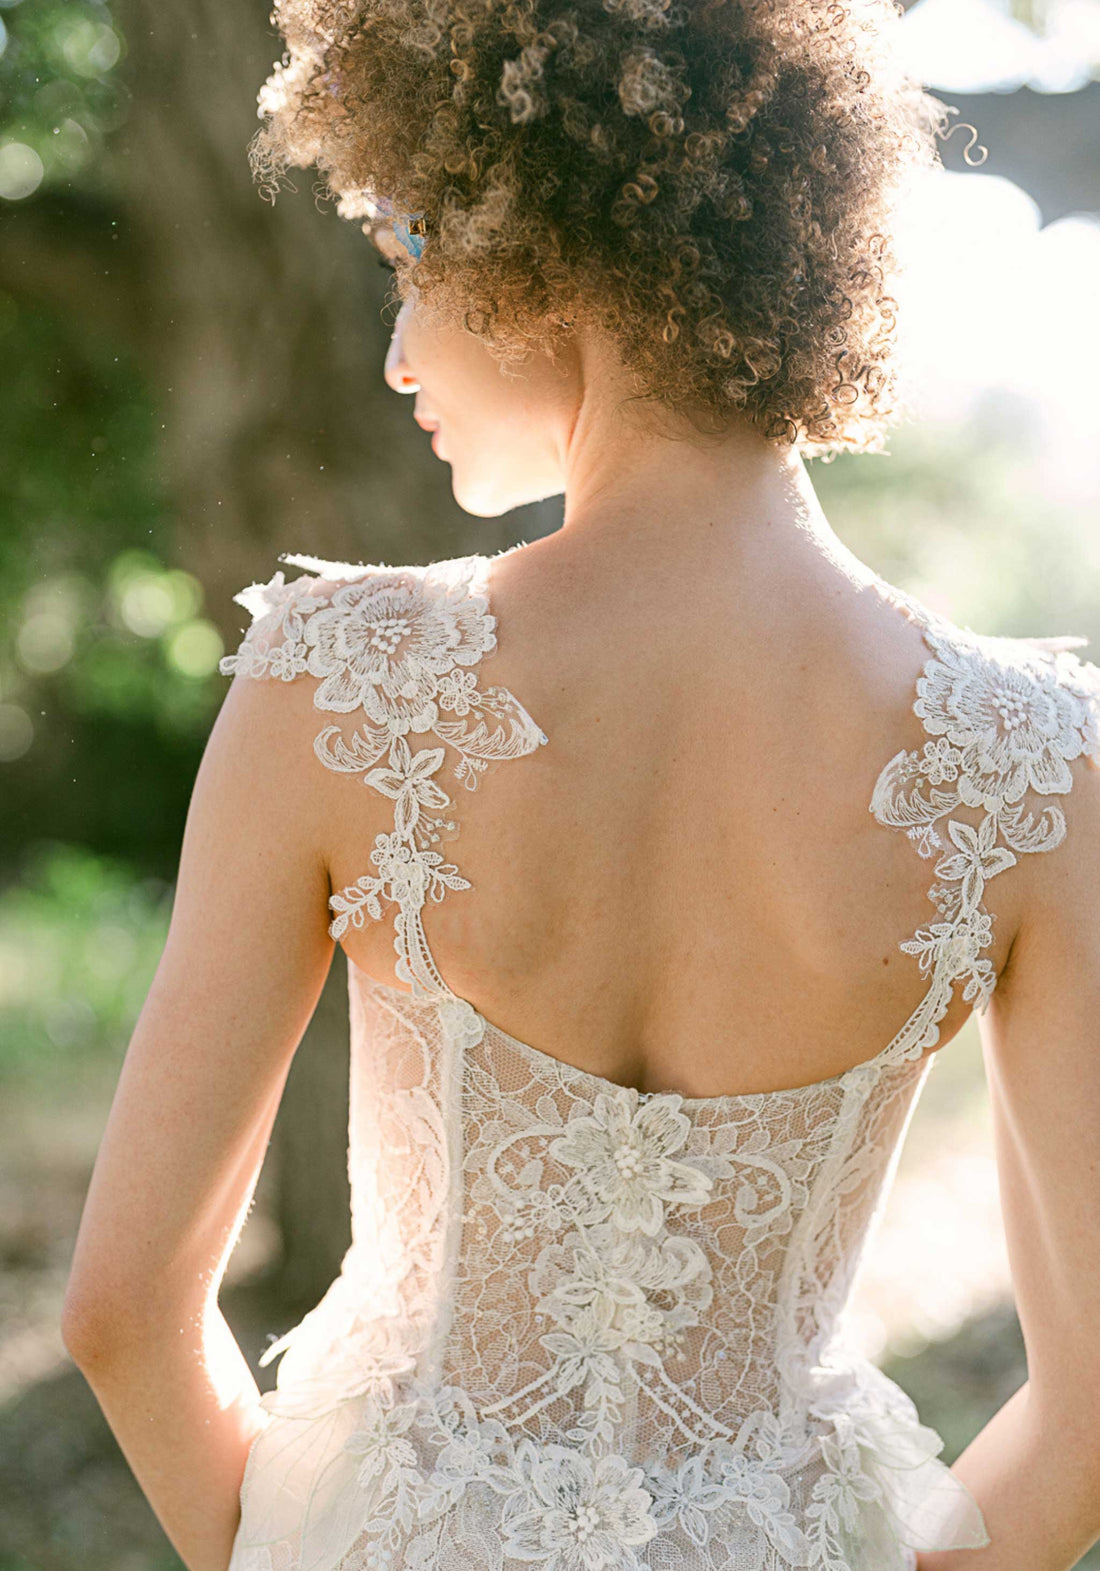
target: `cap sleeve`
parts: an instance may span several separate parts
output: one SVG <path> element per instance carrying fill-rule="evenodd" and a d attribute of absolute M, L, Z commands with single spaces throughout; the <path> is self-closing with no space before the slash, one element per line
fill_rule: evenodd
<path fill-rule="evenodd" d="M 374 869 L 330 898 L 334 939 L 394 906 L 397 973 L 415 992 L 453 997 L 430 953 L 420 917 L 425 903 L 470 886 L 439 849 L 459 829 L 450 782 L 472 792 L 490 765 L 521 757 L 547 742 L 546 734 L 507 687 L 481 685 L 481 661 L 496 649 L 496 619 L 489 609 L 485 558 L 469 555 L 421 567 L 351 566 L 305 557 L 282 558 L 320 573 L 286 582 L 281 570 L 267 584 L 251 586 L 236 597 L 254 619 L 237 652 L 220 661 L 223 674 L 290 681 L 306 675 L 314 680 L 313 707 L 338 718 L 317 731 L 312 748 L 324 767 L 360 780 L 392 805 L 392 832 L 379 834 L 369 858 Z"/>
<path fill-rule="evenodd" d="M 928 614 L 923 632 L 931 653 L 918 680 L 914 711 L 924 724 L 924 745 L 897 753 L 880 772 L 869 808 L 881 824 L 902 830 L 932 867 L 933 882 L 927 893 L 936 915 L 899 947 L 917 959 L 930 987 L 915 1017 L 905 1051 L 918 1052 L 938 1040 L 938 1029 L 957 984 L 979 1013 L 986 1009 L 998 978 L 983 951 L 991 946 L 994 915 L 985 904 L 988 886 L 1026 855 L 1054 850 L 1067 838 L 1066 814 L 1056 799 L 1072 791 L 1076 759 L 1100 763 L 1100 669 L 1073 652 L 1086 641 L 1077 638 L 1013 639 L 976 634 Z"/>
<path fill-rule="evenodd" d="M 353 565 L 303 556 L 285 556 L 279 559 L 291 564 L 312 568 L 317 576 L 302 575 L 288 582 L 280 568 L 267 583 L 253 583 L 234 596 L 234 602 L 248 610 L 253 620 L 236 652 L 222 658 L 218 668 L 223 675 L 292 680 L 305 674 L 310 668 L 310 645 L 307 635 L 308 622 L 318 611 L 331 605 L 333 593 L 341 584 L 391 570 L 381 566 Z"/>

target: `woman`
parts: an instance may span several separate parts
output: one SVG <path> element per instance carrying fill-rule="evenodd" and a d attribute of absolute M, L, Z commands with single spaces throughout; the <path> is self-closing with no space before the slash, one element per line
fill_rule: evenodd
<path fill-rule="evenodd" d="M 1060 646 L 974 636 L 883 583 L 836 540 L 808 482 L 804 455 L 879 446 L 894 405 L 891 210 L 905 174 L 932 161 L 939 109 L 893 68 L 890 5 L 585 0 L 566 8 L 531 0 L 287 0 L 278 15 L 290 52 L 265 89 L 257 169 L 314 164 L 394 268 L 401 305 L 384 374 L 432 436 L 464 509 L 484 517 L 563 491 L 563 527 L 513 551 L 413 566 L 321 564 L 243 595 L 254 616 L 195 788 L 169 942 L 127 1057 L 85 1210 L 68 1296 L 65 1337 L 190 1571 L 359 1571 L 368 1567 L 765 1571 L 1066 1571 L 1099 1535 L 1100 1063 L 1094 1026 L 1100 999 L 1100 672 Z M 926 1074 L 972 1010 L 981 1010 L 1010 1250 L 1030 1376 L 949 1471 L 908 1398 L 850 1345 L 841 1315 Z M 349 956 L 353 1245 L 324 1300 L 281 1342 L 277 1388 L 261 1399 L 215 1297 L 247 1211 L 288 1068 L 337 942 Z"/>

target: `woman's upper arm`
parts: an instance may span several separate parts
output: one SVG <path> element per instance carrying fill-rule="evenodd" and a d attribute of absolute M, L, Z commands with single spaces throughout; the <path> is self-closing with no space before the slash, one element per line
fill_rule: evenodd
<path fill-rule="evenodd" d="M 1100 1458 L 1094 1415 L 1100 1407 L 1100 769 L 1086 757 L 1073 764 L 1074 785 L 1065 805 L 1068 835 L 1052 854 L 1030 859 L 1027 899 L 1017 935 L 982 1024 L 1003 1215 L 1017 1307 L 1026 1347 L 1030 1401 L 1054 1426 L 1080 1425 L 1083 1443 Z"/>
<path fill-rule="evenodd" d="M 93 1346 L 161 1314 L 202 1307 L 214 1295 L 251 1199 L 290 1063 L 323 985 L 334 951 L 327 929 L 328 876 L 317 833 L 319 780 L 312 748 L 311 684 L 256 681 L 238 676 L 218 717 L 198 774 L 184 835 L 176 896 L 167 944 L 128 1049 L 88 1192 L 73 1261 L 65 1307 L 66 1340 L 89 1337 Z"/>

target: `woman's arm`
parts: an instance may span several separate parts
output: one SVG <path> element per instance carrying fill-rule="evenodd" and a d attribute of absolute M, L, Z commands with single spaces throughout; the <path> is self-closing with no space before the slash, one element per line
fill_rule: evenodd
<path fill-rule="evenodd" d="M 919 1571 L 1069 1571 L 1100 1536 L 1100 771 L 1082 760 L 1066 808 L 1069 829 L 1064 845 L 1013 870 L 1027 879 L 1026 911 L 982 1026 L 1006 1237 L 1028 1366 L 1028 1380 L 988 1423 L 952 1466 L 981 1506 L 992 1543 L 982 1548 L 919 1555 Z"/>
<path fill-rule="evenodd" d="M 249 1445 L 268 1421 L 253 1377 L 216 1303 L 220 1281 L 246 1218 L 291 1060 L 322 988 L 334 950 L 327 932 L 328 875 L 316 841 L 320 771 L 312 752 L 311 684 L 261 683 L 237 678 L 213 730 L 190 804 L 169 939 L 127 1053 L 91 1181 L 75 1249 L 63 1316 L 64 1341 L 91 1386 L 141 1487 L 189 1571 L 225 1571 L 239 1522 L 239 1492 Z"/>

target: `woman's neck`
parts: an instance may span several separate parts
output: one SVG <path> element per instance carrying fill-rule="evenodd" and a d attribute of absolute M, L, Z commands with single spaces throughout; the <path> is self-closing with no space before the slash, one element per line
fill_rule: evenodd
<path fill-rule="evenodd" d="M 747 535 L 758 530 L 815 537 L 817 550 L 843 550 L 825 518 L 799 452 L 769 441 L 745 416 L 734 415 L 722 432 L 704 434 L 685 414 L 631 398 L 637 389 L 634 375 L 623 366 L 613 345 L 598 333 L 585 332 L 574 344 L 578 396 L 571 417 L 561 429 L 559 460 L 564 477 L 564 514 L 558 545 L 614 548 L 621 542 L 628 550 L 659 549 L 661 538 L 681 556 L 696 542 L 702 554 L 747 546 Z"/>
<path fill-rule="evenodd" d="M 599 413 L 582 408 L 569 439 L 563 524 L 553 538 L 556 551 L 603 570 L 617 561 L 629 572 L 731 571 L 748 585 L 757 579 L 800 578 L 804 572 L 824 568 L 830 575 L 839 570 L 853 582 L 865 582 L 869 572 L 838 539 L 825 516 L 798 451 L 768 442 L 744 420 L 736 419 L 722 436 L 703 436 L 679 419 L 652 419 L 653 411 L 635 406 Z"/>

